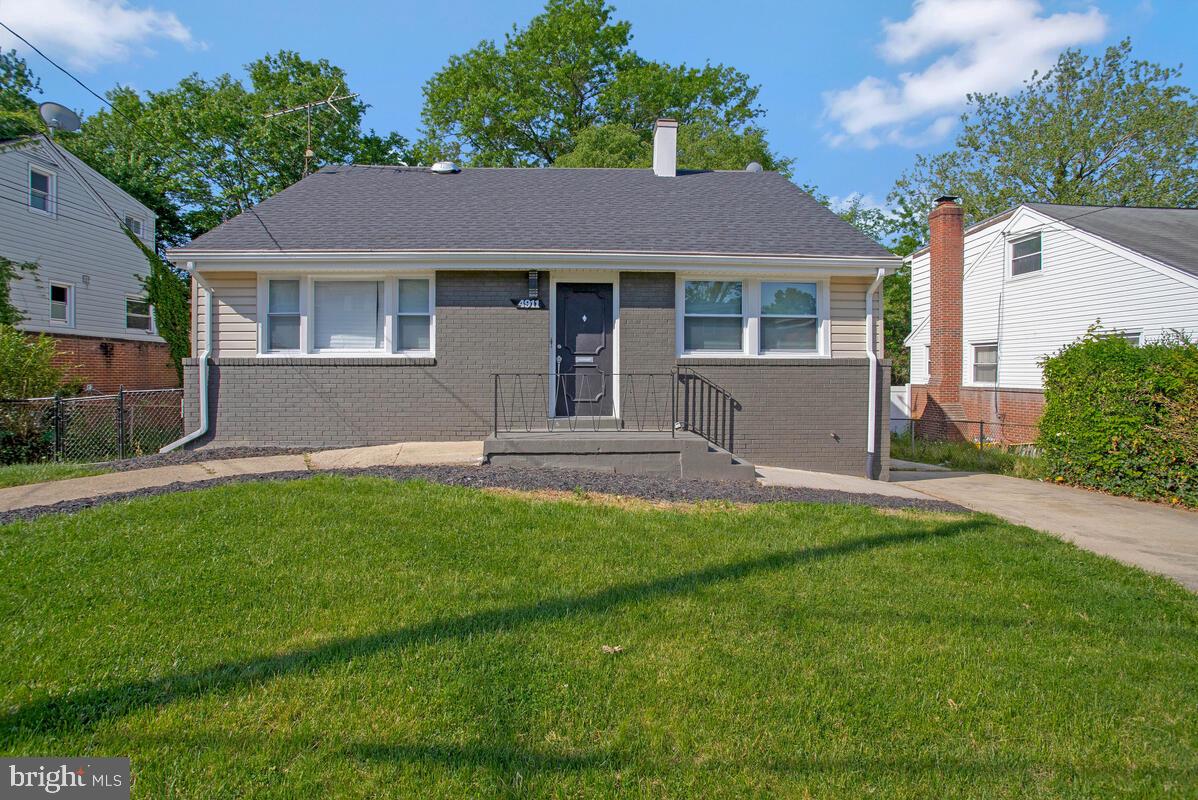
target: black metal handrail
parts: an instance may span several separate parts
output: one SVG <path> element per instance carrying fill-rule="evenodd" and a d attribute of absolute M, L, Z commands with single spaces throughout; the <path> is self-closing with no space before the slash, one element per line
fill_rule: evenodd
<path fill-rule="evenodd" d="M 670 432 L 672 437 L 677 427 L 678 378 L 676 369 L 666 373 L 633 372 L 629 373 L 606 373 L 598 371 L 555 373 L 493 373 L 493 434 L 591 430 L 595 431 Z M 603 393 L 618 390 L 620 396 L 612 398 L 613 405 L 612 416 L 578 415 L 556 416 L 556 399 L 564 393 L 569 382 L 581 375 L 587 377 L 599 376 L 602 381 L 600 389 Z"/>
<path fill-rule="evenodd" d="M 735 452 L 735 427 L 736 415 L 743 408 L 730 391 L 690 367 L 682 367 L 677 370 L 681 403 L 676 403 L 679 428 L 697 434 L 712 443 L 730 452 Z"/>

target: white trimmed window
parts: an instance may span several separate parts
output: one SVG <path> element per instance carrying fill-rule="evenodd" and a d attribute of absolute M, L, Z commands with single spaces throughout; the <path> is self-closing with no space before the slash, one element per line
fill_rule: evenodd
<path fill-rule="evenodd" d="M 68 284 L 55 284 L 51 283 L 49 289 L 49 317 L 52 321 L 70 324 L 73 316 L 73 287 Z"/>
<path fill-rule="evenodd" d="M 261 276 L 258 286 L 258 306 L 266 310 L 259 328 L 259 352 L 264 355 L 277 354 L 364 357 L 395 356 L 428 358 L 434 356 L 436 321 L 434 277 L 432 273 L 408 274 L 396 272 L 339 274 L 323 272 L 306 275 Z"/>
<path fill-rule="evenodd" d="M 998 354 L 998 347 L 996 343 L 983 343 L 973 345 L 973 383 L 995 384 L 997 380 Z"/>
<path fill-rule="evenodd" d="M 383 282 L 375 280 L 316 280 L 313 284 L 313 329 L 312 348 L 314 352 L 343 351 L 357 352 L 383 350 L 384 334 Z"/>
<path fill-rule="evenodd" d="M 1031 235 L 1012 240 L 1011 245 L 1011 276 L 1017 276 L 1029 274 L 1041 271 L 1042 267 L 1042 238 L 1040 232 Z"/>
<path fill-rule="evenodd" d="M 818 286 L 812 282 L 762 282 L 761 291 L 760 353 L 819 353 L 819 339 Z"/>
<path fill-rule="evenodd" d="M 395 351 L 403 353 L 427 353 L 432 351 L 432 307 L 431 280 L 427 278 L 399 278 L 398 283 L 398 296 L 395 337 Z"/>
<path fill-rule="evenodd" d="M 153 332 L 153 321 L 150 303 L 144 298 L 129 297 L 125 301 L 126 329 Z"/>
<path fill-rule="evenodd" d="M 683 347 L 685 352 L 743 352 L 743 284 L 739 281 L 688 281 L 684 282 L 684 298 Z"/>
<path fill-rule="evenodd" d="M 724 280 L 686 279 L 680 281 L 677 300 L 679 318 L 678 351 L 681 356 L 819 357 L 827 354 L 828 302 L 826 281 L 761 279 Z"/>
<path fill-rule="evenodd" d="M 300 348 L 300 281 L 296 279 L 268 280 L 268 312 L 266 342 L 266 349 L 271 352 L 298 352 Z"/>
<path fill-rule="evenodd" d="M 56 212 L 56 177 L 54 173 L 31 164 L 29 168 L 28 185 L 28 205 L 31 210 L 53 216 Z"/>

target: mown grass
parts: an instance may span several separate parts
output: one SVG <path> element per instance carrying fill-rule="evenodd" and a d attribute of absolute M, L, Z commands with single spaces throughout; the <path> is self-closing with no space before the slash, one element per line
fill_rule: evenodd
<path fill-rule="evenodd" d="M 43 482 L 90 476 L 107 473 L 111 470 L 93 465 L 69 463 L 41 462 L 43 463 L 0 465 L 0 488 L 5 488 Z"/>
<path fill-rule="evenodd" d="M 1045 470 L 1040 459 L 1034 456 L 1026 455 L 998 445 L 987 445 L 980 447 L 970 442 L 954 442 L 917 439 L 913 442 L 907 434 L 891 434 L 891 457 L 904 460 L 944 466 L 953 470 L 1001 474 L 1030 479 L 1039 479 L 1045 477 Z"/>
<path fill-rule="evenodd" d="M 0 528 L 0 748 L 5 754 L 130 755 L 138 798 L 572 797 L 1027 797 L 1186 796 L 1198 781 L 1198 600 L 1173 584 L 992 518 L 807 505 L 660 509 L 569 500 L 542 501 L 465 489 L 323 475 L 292 483 L 238 485 L 119 504 Z"/>

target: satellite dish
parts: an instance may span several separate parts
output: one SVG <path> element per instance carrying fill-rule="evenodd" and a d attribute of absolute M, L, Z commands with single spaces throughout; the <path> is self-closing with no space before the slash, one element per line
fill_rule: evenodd
<path fill-rule="evenodd" d="M 763 166 L 759 162 L 753 161 L 747 165 L 745 169 L 747 172 L 751 172 L 758 173 L 763 172 Z"/>
<path fill-rule="evenodd" d="M 53 131 L 65 131 L 69 132 L 78 131 L 81 125 L 80 117 L 70 109 L 63 105 L 53 102 L 44 102 L 39 105 L 39 114 L 48 127 Z"/>

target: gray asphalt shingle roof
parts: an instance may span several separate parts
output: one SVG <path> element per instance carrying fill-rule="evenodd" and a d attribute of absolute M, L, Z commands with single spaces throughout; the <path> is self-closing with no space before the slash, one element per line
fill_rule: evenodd
<path fill-rule="evenodd" d="M 1027 207 L 1082 230 L 1179 269 L 1198 277 L 1198 209 L 1083 206 L 1028 203 Z"/>
<path fill-rule="evenodd" d="M 513 251 L 810 256 L 885 258 L 891 254 L 850 226 L 780 174 L 724 171 L 682 172 L 675 178 L 661 178 L 643 169 L 464 169 L 458 174 L 435 174 L 424 168 L 340 165 L 324 168 L 193 241 L 177 254 L 201 256 L 205 251 Z"/>

